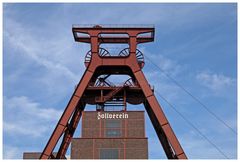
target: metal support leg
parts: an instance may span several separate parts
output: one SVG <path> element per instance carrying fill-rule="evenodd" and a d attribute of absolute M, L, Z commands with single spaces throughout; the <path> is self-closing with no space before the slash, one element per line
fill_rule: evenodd
<path fill-rule="evenodd" d="M 68 126 L 66 130 L 61 144 L 57 154 L 56 159 L 64 159 L 68 148 L 74 133 L 80 120 L 82 113 L 82 112 L 84 109 L 85 105 L 84 103 L 80 103 L 80 106 L 77 107 Z"/>
<path fill-rule="evenodd" d="M 146 102 L 145 105 L 146 111 L 147 111 L 153 125 L 161 143 L 166 154 L 168 159 L 187 159 L 187 158 L 181 146 L 172 129 L 162 109 L 152 91 L 150 86 L 149 86 L 147 81 L 144 75 L 141 70 L 140 71 L 134 72 L 134 74 L 140 86 L 141 87 L 146 98 Z"/>
<path fill-rule="evenodd" d="M 175 157 L 171 147 L 167 139 L 167 138 L 158 122 L 156 117 L 151 108 L 150 107 L 149 103 L 146 100 L 144 104 L 146 110 L 153 125 L 155 130 L 157 133 L 159 139 L 165 152 L 168 159 L 175 159 Z"/>
<path fill-rule="evenodd" d="M 60 138 L 66 130 L 68 125 L 68 122 L 76 108 L 79 103 L 80 99 L 90 80 L 93 74 L 91 71 L 86 70 L 82 78 L 74 92 L 67 106 L 62 115 L 49 140 L 40 157 L 40 159 L 47 159 L 51 158 L 51 155 L 54 149 Z"/>

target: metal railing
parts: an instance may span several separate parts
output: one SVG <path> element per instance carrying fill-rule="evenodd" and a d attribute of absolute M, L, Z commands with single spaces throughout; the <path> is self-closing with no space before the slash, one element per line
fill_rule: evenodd
<path fill-rule="evenodd" d="M 92 28 L 96 27 L 97 29 L 97 27 L 106 28 L 153 28 L 155 27 L 154 24 L 73 24 L 72 27 L 75 28 Z"/>

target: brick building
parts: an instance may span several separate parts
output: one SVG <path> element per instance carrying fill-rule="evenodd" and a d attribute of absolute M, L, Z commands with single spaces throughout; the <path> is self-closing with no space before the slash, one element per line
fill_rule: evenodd
<path fill-rule="evenodd" d="M 73 138 L 71 144 L 71 152 L 70 159 L 148 159 L 148 140 L 145 135 L 145 124 L 144 111 L 84 111 L 82 115 L 81 138 Z M 41 152 L 25 152 L 23 155 L 23 159 L 39 159 Z M 53 154 L 56 155 L 56 153 Z"/>
<path fill-rule="evenodd" d="M 84 111 L 82 117 L 82 126 L 81 137 L 72 139 L 71 148 L 71 159 L 148 159 L 148 143 L 147 139 L 145 135 L 145 126 L 144 111 Z"/>

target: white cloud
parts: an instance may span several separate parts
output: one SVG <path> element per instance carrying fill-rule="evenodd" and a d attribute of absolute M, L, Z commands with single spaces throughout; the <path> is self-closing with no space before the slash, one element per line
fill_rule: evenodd
<path fill-rule="evenodd" d="M 63 48 L 69 47 L 67 41 L 62 41 L 60 42 L 62 43 L 58 44 L 59 51 L 56 47 L 56 43 L 54 47 L 53 44 L 54 43 L 50 40 L 46 43 L 47 40 L 43 40 L 37 41 L 37 38 L 34 38 L 34 34 L 23 28 L 25 27 L 21 25 L 21 24 L 14 21 L 15 20 L 7 19 L 7 26 L 4 31 L 4 34 L 6 38 L 7 39 L 5 40 L 10 42 L 12 47 L 23 51 L 23 53 L 29 57 L 38 64 L 45 67 L 46 68 L 51 71 L 53 71 L 57 73 L 61 72 L 64 76 L 72 80 L 78 80 L 79 78 L 74 73 L 61 63 L 59 62 L 68 58 L 66 54 L 65 58 L 59 59 L 59 56 L 62 57 L 59 53 L 62 53 Z M 47 47 L 46 44 L 51 44 Z"/>
<path fill-rule="evenodd" d="M 7 123 L 9 122 L 3 122 L 4 131 L 8 133 L 8 134 L 23 135 L 29 136 L 30 138 L 35 137 L 41 137 L 46 130 L 44 127 L 39 126 L 35 125 L 36 126 L 28 124 L 24 125 L 24 122 L 15 121 L 15 123 L 13 122 Z M 37 131 L 32 128 L 34 128 L 38 127 Z"/>
<path fill-rule="evenodd" d="M 196 75 L 196 79 L 204 86 L 214 91 L 215 92 L 217 92 L 227 88 L 235 84 L 236 80 L 233 78 L 226 76 L 222 74 L 218 74 L 210 72 L 202 72 Z"/>
<path fill-rule="evenodd" d="M 63 17 L 60 12 L 55 12 L 54 17 L 49 17 L 44 20 L 50 23 L 46 26 L 55 26 L 52 24 L 56 24 L 54 32 L 54 37 L 44 35 L 41 31 L 39 27 L 30 29 L 26 27 L 27 25 L 23 24 L 21 20 L 14 20 L 7 17 L 3 17 L 9 22 L 3 22 L 8 26 L 4 28 L 4 41 L 9 41 L 11 45 L 10 49 L 14 48 L 19 51 L 19 57 L 26 56 L 33 62 L 47 69 L 36 79 L 48 87 L 38 86 L 45 90 L 45 95 L 51 100 L 55 100 L 57 96 L 63 96 L 70 87 L 65 86 L 70 82 L 78 81 L 80 77 L 77 73 L 81 73 L 84 68 L 81 58 L 83 56 L 76 52 L 71 52 L 73 42 L 71 34 L 66 36 L 71 38 L 70 44 L 65 35 L 62 35 L 63 29 L 68 27 L 64 26 L 66 21 L 73 23 L 94 23 L 98 22 L 125 23 L 158 23 L 162 33 L 171 33 L 173 30 L 180 29 L 183 25 L 185 29 L 195 25 L 197 20 L 201 19 L 207 25 L 205 17 L 209 17 L 209 14 L 204 16 L 200 11 L 198 17 L 193 16 L 192 11 L 201 9 L 198 4 L 196 7 L 179 7 L 175 8 L 167 7 L 157 8 L 147 7 L 144 5 L 141 7 L 124 15 L 125 11 L 131 11 L 132 5 L 127 8 L 123 7 L 115 7 L 113 12 L 112 7 L 98 7 L 97 12 L 101 13 L 96 16 L 96 12 L 92 12 L 90 7 L 89 11 L 85 10 L 82 15 L 91 15 L 87 17 L 81 16 L 79 8 L 76 4 L 63 11 L 66 15 Z M 8 136 L 16 133 L 16 135 L 25 135 L 30 138 L 38 138 L 48 131 L 47 127 L 56 125 L 52 122 L 56 122 L 62 111 L 58 112 L 55 108 L 47 108 L 25 96 L 4 98 L 4 103 L 10 106 L 4 106 L 5 115 L 4 126 Z M 177 97 L 180 96 L 176 86 L 169 84 L 169 81 L 158 79 L 164 82 L 161 84 L 156 77 L 162 74 L 151 72 L 148 74 L 153 76 L 147 79 L 157 85 L 160 92 L 164 92 L 168 99 L 173 100 Z M 163 56 L 155 55 L 156 63 L 168 73 L 173 76 L 179 74 L 182 67 L 176 66 L 177 63 Z M 13 88 L 17 89 L 19 86 L 18 82 L 24 78 L 31 78 L 31 76 L 17 74 L 13 73 L 11 78 L 6 81 L 15 81 Z M 18 153 L 18 148 L 11 147 L 4 152 L 4 156 L 12 158 L 19 154 L 18 158 L 23 155 Z M 195 144 L 188 151 L 196 150 L 199 146 L 198 139 L 188 140 L 189 136 L 186 136 L 188 147 L 191 143 Z M 204 145 L 194 157 L 202 157 L 202 152 L 207 152 Z M 185 45 L 180 44 L 179 48 L 174 47 L 175 51 L 179 51 L 188 47 L 189 43 Z M 8 11 L 13 16 L 16 14 L 10 6 Z M 149 142 L 159 144 L 157 137 Z M 16 144 L 15 140 L 7 143 Z M 168 48 L 165 53 L 171 53 Z M 38 97 L 35 92 L 32 97 Z M 190 42 L 192 45 L 197 39 Z M 11 50 L 6 54 L 11 54 Z M 30 90 L 26 86 L 26 91 Z M 25 60 L 21 63 L 26 64 Z M 33 13 L 28 11 L 29 15 Z M 27 23 L 35 23 L 34 21 Z M 26 67 L 31 69 L 31 66 Z M 75 10 L 73 15 L 74 8 Z"/>
<path fill-rule="evenodd" d="M 30 99 L 24 96 L 19 96 L 21 97 L 14 97 L 10 98 L 4 97 L 4 117 L 3 128 L 4 132 L 5 132 L 10 135 L 25 135 L 30 138 L 43 137 L 46 132 L 47 134 L 48 128 L 49 130 L 49 125 L 53 126 L 53 123 L 57 123 L 56 122 L 59 118 L 62 112 L 52 108 L 43 108 L 39 103 L 31 101 Z"/>
<path fill-rule="evenodd" d="M 39 93 L 38 99 L 39 97 L 52 104 L 59 102 L 69 93 L 74 91 L 74 86 L 79 82 L 81 75 L 85 69 L 83 61 L 84 55 L 79 54 L 78 48 L 74 47 L 75 43 L 71 32 L 71 28 L 66 27 L 69 33 L 65 32 L 65 27 L 62 33 L 58 33 L 61 31 L 56 31 L 56 36 L 47 36 L 51 27 L 42 31 L 46 31 L 46 33 L 36 32 L 36 27 L 27 28 L 26 25 L 10 17 L 5 19 L 4 38 L 4 44 L 6 47 L 4 53 L 4 58 L 8 60 L 4 64 L 4 83 L 8 90 L 7 95 L 12 92 L 17 85 L 22 82 L 27 83 L 31 83 L 30 87 L 35 89 L 29 90 L 27 86 L 25 89 L 20 88 L 16 90 L 21 94 L 28 95 L 32 91 L 45 91 L 43 96 L 43 92 Z M 87 50 L 87 45 L 81 45 L 81 53 Z M 10 67 L 10 61 L 12 65 Z M 36 67 L 38 68 L 36 72 Z M 15 61 L 20 60 L 22 61 Z"/>
<path fill-rule="evenodd" d="M 147 48 L 140 48 L 140 51 L 143 52 L 145 58 L 145 62 L 152 67 L 153 67 L 158 70 L 161 75 L 163 73 L 155 66 L 157 66 L 163 70 L 163 71 L 171 76 L 175 76 L 180 74 L 185 68 L 185 66 L 184 65 L 180 65 L 177 61 L 169 58 L 159 53 L 152 53 L 147 50 L 145 49 Z"/>
<path fill-rule="evenodd" d="M 141 50 L 147 58 L 145 58 L 146 65 L 146 69 L 142 69 L 145 73 L 146 77 L 149 82 L 157 92 L 164 96 L 168 101 L 172 102 L 176 102 L 177 99 L 180 103 L 185 102 L 182 100 L 178 100 L 179 98 L 180 99 L 183 93 L 181 90 L 168 76 L 175 78 L 181 79 L 185 70 L 185 66 L 180 64 L 176 61 L 160 54 L 150 54 L 147 50 L 143 49 L 141 49 Z M 155 67 L 158 66 L 159 68 Z M 157 93 L 156 96 L 158 97 Z"/>

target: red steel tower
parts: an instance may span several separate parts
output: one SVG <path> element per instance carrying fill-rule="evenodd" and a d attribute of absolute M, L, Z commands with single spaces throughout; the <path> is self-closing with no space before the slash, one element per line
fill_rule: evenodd
<path fill-rule="evenodd" d="M 143 104 L 153 125 L 162 146 L 168 159 L 187 159 L 187 158 L 164 113 L 155 96 L 152 88 L 151 88 L 142 71 L 144 64 L 144 57 L 142 52 L 136 48 L 139 43 L 145 43 L 154 41 L 154 26 L 142 25 L 136 26 L 128 25 L 122 26 L 100 25 L 74 25 L 72 29 L 75 41 L 79 42 L 88 43 L 91 45 L 91 50 L 85 55 L 85 63 L 86 69 L 70 100 L 67 105 L 58 123 L 51 136 L 40 157 L 40 159 L 63 159 L 69 146 L 86 104 L 92 104 L 97 106 L 95 111 L 104 111 L 108 104 L 118 106 L 120 105 L 124 107 L 122 111 L 126 111 L 126 103 L 135 104 Z M 100 46 L 104 44 L 124 44 L 128 45 L 128 48 L 122 49 L 118 55 L 113 55 L 106 49 Z M 106 79 L 112 75 L 126 75 L 130 78 L 121 85 L 114 85 L 108 82 Z M 57 153 L 53 156 L 53 150 L 58 142 L 61 142 Z"/>

